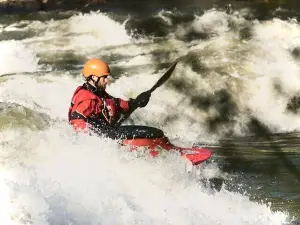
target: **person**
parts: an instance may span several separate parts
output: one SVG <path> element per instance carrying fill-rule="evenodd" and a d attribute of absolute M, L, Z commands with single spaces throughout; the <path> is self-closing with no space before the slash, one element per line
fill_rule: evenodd
<path fill-rule="evenodd" d="M 147 92 L 143 92 L 134 99 L 124 100 L 120 98 L 116 98 L 110 95 L 106 91 L 106 86 L 111 75 L 109 65 L 101 59 L 93 58 L 87 61 L 84 65 L 82 73 L 85 79 L 85 83 L 76 89 L 71 100 L 71 104 L 69 108 L 68 119 L 70 123 L 76 132 L 86 132 L 92 131 L 98 134 L 104 135 L 114 139 L 119 138 L 118 131 L 117 122 L 120 118 L 121 114 L 128 112 L 137 108 L 145 107 L 148 103 L 151 94 Z"/>

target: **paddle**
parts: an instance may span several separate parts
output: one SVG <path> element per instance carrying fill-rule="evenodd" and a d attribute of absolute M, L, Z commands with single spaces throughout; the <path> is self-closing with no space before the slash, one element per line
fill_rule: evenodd
<path fill-rule="evenodd" d="M 165 83 L 170 77 L 176 66 L 178 62 L 178 59 L 176 59 L 166 72 L 163 75 L 156 83 L 152 88 L 145 92 L 150 94 L 154 91 L 159 87 Z M 123 114 L 123 117 L 119 119 L 119 121 L 114 125 L 116 126 L 120 126 L 135 110 L 139 107 L 134 107 L 125 114 Z"/>
<path fill-rule="evenodd" d="M 170 77 L 176 66 L 178 62 L 178 58 L 177 61 L 176 59 L 174 63 L 173 61 L 173 63 L 165 73 L 156 83 L 151 89 L 146 92 L 149 92 L 151 93 L 166 82 Z"/>

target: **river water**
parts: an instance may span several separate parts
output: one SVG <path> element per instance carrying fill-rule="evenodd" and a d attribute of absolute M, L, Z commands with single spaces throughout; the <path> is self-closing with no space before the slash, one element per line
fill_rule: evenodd
<path fill-rule="evenodd" d="M 101 10 L 81 13 L 77 11 L 45 12 L 0 16 L 0 206 L 0 222 L 5 225 L 26 224 L 181 224 L 296 224 L 300 219 L 300 193 L 299 189 L 300 173 L 300 121 L 298 96 L 300 88 L 299 58 L 300 46 L 300 25 L 296 17 L 284 18 L 275 16 L 262 20 L 256 19 L 246 7 L 223 7 L 214 8 L 210 5 L 184 4 L 174 1 L 172 7 L 165 4 L 136 7 L 133 2 L 122 8 L 111 5 Z M 83 63 L 90 57 L 100 57 L 110 63 L 114 80 L 108 88 L 109 94 L 127 99 L 136 95 L 152 86 L 171 63 L 179 57 L 179 62 L 170 80 L 154 92 L 147 107 L 137 110 L 127 122 L 152 126 L 162 129 L 172 142 L 182 146 L 202 145 L 209 146 L 213 152 L 212 161 L 193 169 L 177 155 L 172 153 L 153 159 L 145 155 L 130 153 L 114 141 L 91 136 L 76 136 L 67 122 L 67 112 L 73 92 L 84 81 L 80 75 Z M 225 181 L 219 192 L 199 180 L 220 177 Z"/>

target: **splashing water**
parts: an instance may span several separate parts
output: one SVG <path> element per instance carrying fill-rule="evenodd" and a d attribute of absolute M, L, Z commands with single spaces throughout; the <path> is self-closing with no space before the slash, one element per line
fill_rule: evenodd
<path fill-rule="evenodd" d="M 0 75 L 5 74 L 11 73 L 30 72 L 34 72 L 38 70 L 38 62 L 39 60 L 35 53 L 29 49 L 21 43 L 17 41 L 4 41 L 0 42 L 0 50 L 1 48 L 0 55 Z"/>
<path fill-rule="evenodd" d="M 252 38 L 246 42 L 238 39 L 238 32 L 231 29 L 229 20 L 239 26 L 249 23 L 238 16 L 212 11 L 196 17 L 191 23 L 174 29 L 170 40 L 160 40 L 137 44 L 122 24 L 100 12 L 76 15 L 64 20 L 29 23 L 24 29 L 36 29 L 41 31 L 37 36 L 18 41 L 2 41 L 0 74 L 13 73 L 37 72 L 33 74 L 21 74 L 3 77 L 0 81 L 0 100 L 13 114 L 26 107 L 32 114 L 30 122 L 40 124 L 46 119 L 50 126 L 36 129 L 24 129 L 24 125 L 0 129 L 0 156 L 1 160 L 0 187 L 0 221 L 4 224 L 149 224 L 281 224 L 288 222 L 289 213 L 282 211 L 272 211 L 270 204 L 253 202 L 247 195 L 223 189 L 217 193 L 199 183 L 209 166 L 204 166 L 191 174 L 186 170 L 187 164 L 176 154 L 167 154 L 155 159 L 136 153 L 129 153 L 125 147 L 120 147 L 114 141 L 91 136 L 76 136 L 67 124 L 67 112 L 73 92 L 81 82 L 79 69 L 69 73 L 55 68 L 55 57 L 65 52 L 86 57 L 106 55 L 113 57 L 113 66 L 120 71 L 119 77 L 108 89 L 110 94 L 127 99 L 147 89 L 154 84 L 164 71 L 156 64 L 170 62 L 179 56 L 185 56 L 176 69 L 169 83 L 155 91 L 148 106 L 135 112 L 132 117 L 133 122 L 159 127 L 173 140 L 179 138 L 189 145 L 200 140 L 211 141 L 219 140 L 231 128 L 236 135 L 247 133 L 247 123 L 251 116 L 256 116 L 274 130 L 292 130 L 298 128 L 299 118 L 284 111 L 286 102 L 297 90 L 299 83 L 298 65 L 288 52 L 298 44 L 297 40 L 299 24 L 294 21 L 273 20 L 266 23 L 253 22 Z M 221 124 L 212 132 L 208 124 L 219 118 L 223 111 L 224 96 L 228 96 L 228 102 L 232 102 L 236 112 L 228 123 Z M 212 39 L 204 40 L 183 41 L 183 37 L 191 31 L 213 33 Z M 38 59 L 53 55 L 53 71 L 39 71 Z M 154 63 L 153 69 L 143 68 L 143 72 L 133 73 L 129 70 Z M 284 94 L 274 92 L 273 80 L 280 83 Z M 211 164 L 211 173 L 220 173 L 218 165 Z M 186 88 L 182 90 L 175 87 L 178 81 Z M 289 40 L 282 36 L 285 31 L 291 34 Z M 80 59 L 74 58 L 78 67 L 84 62 Z M 268 107 L 274 109 L 271 116 Z M 5 117 L 0 113 L 0 121 Z"/>
<path fill-rule="evenodd" d="M 107 140 L 100 140 L 96 137 L 73 137 L 71 132 L 64 126 L 50 128 L 46 132 L 30 133 L 26 134 L 27 142 L 23 140 L 11 142 L 2 149 L 6 152 L 17 147 L 20 153 L 17 159 L 23 161 L 22 165 L 12 160 L 10 165 L 15 165 L 10 169 L 15 176 L 9 184 L 11 195 L 10 200 L 15 208 L 19 210 L 23 209 L 20 221 L 31 221 L 35 224 L 71 223 L 76 224 L 113 223 L 166 224 L 198 223 L 209 224 L 282 224 L 286 219 L 286 214 L 279 212 L 272 212 L 267 205 L 250 202 L 246 196 L 224 190 L 218 193 L 211 193 L 200 185 L 195 177 L 191 178 L 184 171 L 184 165 L 177 155 L 171 155 L 156 159 L 151 159 L 147 156 L 140 158 L 128 153 L 125 149 L 120 149 L 114 142 Z M 4 198 L 0 200 L 3 205 L 10 202 Z M 5 164 L 4 169 L 10 166 Z"/>

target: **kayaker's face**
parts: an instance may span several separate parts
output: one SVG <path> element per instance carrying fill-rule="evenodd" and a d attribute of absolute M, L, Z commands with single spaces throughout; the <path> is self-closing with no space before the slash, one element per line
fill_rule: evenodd
<path fill-rule="evenodd" d="M 95 79 L 92 79 L 95 81 L 95 85 L 97 88 L 105 90 L 108 83 L 108 77 L 107 75 L 105 76 L 100 77 L 100 79 L 97 78 L 99 77 L 95 77 Z"/>

